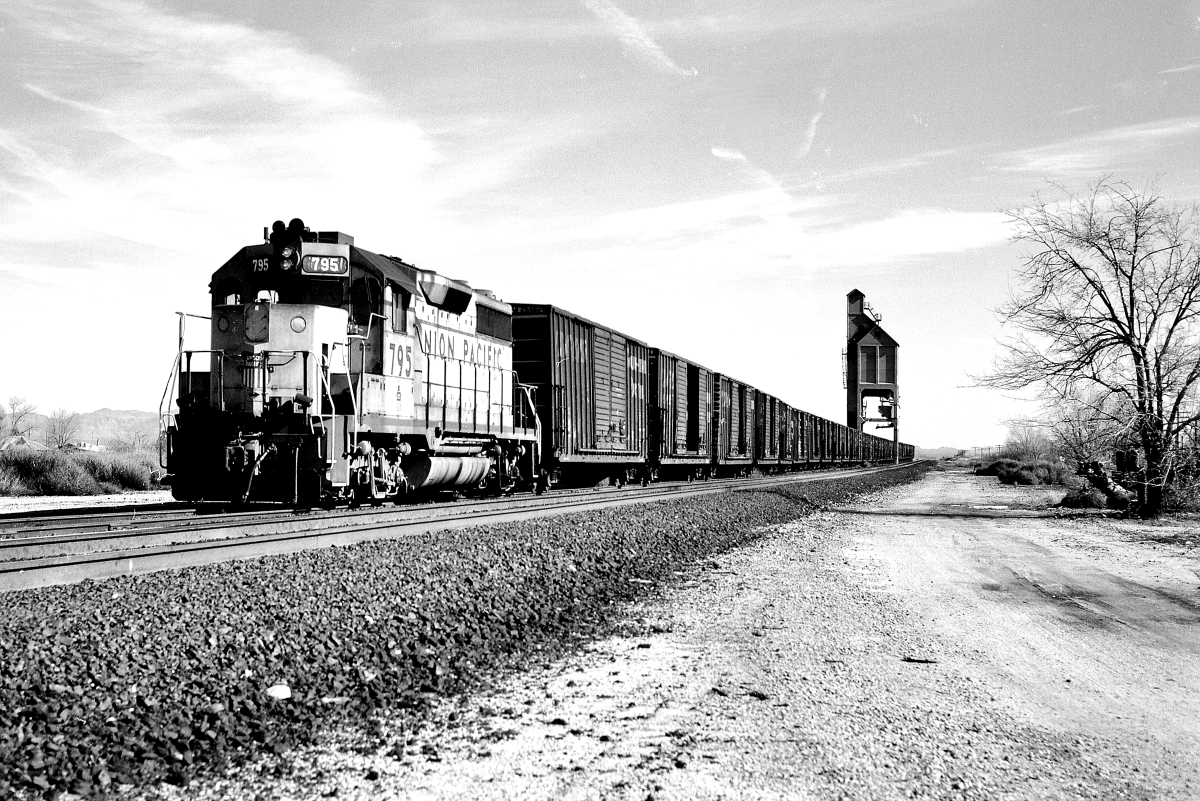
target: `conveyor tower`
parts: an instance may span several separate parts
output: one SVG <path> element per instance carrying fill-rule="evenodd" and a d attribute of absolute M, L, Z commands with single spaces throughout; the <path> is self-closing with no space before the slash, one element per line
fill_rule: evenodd
<path fill-rule="evenodd" d="M 883 428 L 892 428 L 894 442 L 898 443 L 898 344 L 880 325 L 881 317 L 872 310 L 861 291 L 854 289 L 847 296 L 847 339 L 846 356 L 847 426 L 860 431 L 869 422 Z M 895 451 L 898 460 L 899 447 Z"/>

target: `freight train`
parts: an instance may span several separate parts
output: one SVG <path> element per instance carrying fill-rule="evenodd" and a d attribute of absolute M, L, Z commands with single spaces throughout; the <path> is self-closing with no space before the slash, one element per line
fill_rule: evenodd
<path fill-rule="evenodd" d="M 242 248 L 211 276 L 210 348 L 187 349 L 182 335 L 163 403 L 163 460 L 175 499 L 192 502 L 275 502 L 299 507 L 399 503 L 415 494 L 439 489 L 488 494 L 610 481 L 619 484 L 668 478 L 693 479 L 913 459 L 913 447 L 857 431 L 797 409 L 743 382 L 553 306 L 503 303 L 491 292 L 356 246 L 353 237 L 340 232 L 312 232 L 297 218 L 286 226 L 278 220 L 262 243 Z"/>

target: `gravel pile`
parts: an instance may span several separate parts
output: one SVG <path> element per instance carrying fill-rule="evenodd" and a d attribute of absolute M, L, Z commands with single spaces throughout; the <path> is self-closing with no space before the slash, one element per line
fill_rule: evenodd
<path fill-rule="evenodd" d="M 659 503 L 240 562 L 8 594 L 0 614 L 0 795 L 105 794 L 123 785 L 178 784 L 265 753 L 281 753 L 337 723 L 369 727 L 374 711 L 408 709 L 417 715 L 435 699 L 467 689 L 497 666 L 598 630 L 616 608 L 701 557 L 747 543 L 767 527 L 790 520 L 818 505 L 841 503 L 861 492 L 915 478 L 920 466 L 879 477 L 851 478 L 771 490 Z"/>

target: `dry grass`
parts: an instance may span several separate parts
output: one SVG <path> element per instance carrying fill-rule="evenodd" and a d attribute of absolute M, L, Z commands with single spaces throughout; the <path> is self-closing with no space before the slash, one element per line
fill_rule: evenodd
<path fill-rule="evenodd" d="M 31 495 L 92 495 L 151 489 L 150 472 L 154 465 L 153 459 L 145 455 L 72 452 L 57 450 L 41 451 L 19 448 L 0 452 L 0 495 L 8 496 Z"/>

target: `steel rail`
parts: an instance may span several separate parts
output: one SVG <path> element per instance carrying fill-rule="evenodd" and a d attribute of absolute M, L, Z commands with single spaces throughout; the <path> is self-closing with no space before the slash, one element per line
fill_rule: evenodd
<path fill-rule="evenodd" d="M 643 488 L 632 487 L 628 489 L 601 487 L 557 491 L 542 497 L 523 495 L 472 499 L 462 503 L 435 503 L 323 511 L 315 510 L 274 509 L 207 514 L 168 515 L 128 521 L 123 526 L 107 520 L 88 525 L 76 523 L 53 530 L 40 529 L 21 531 L 19 536 L 0 540 L 0 561 L 31 561 L 44 558 L 118 549 L 243 536 L 248 529 L 261 534 L 280 533 L 309 528 L 314 520 L 324 528 L 338 528 L 341 524 L 352 525 L 358 518 L 383 519 L 404 521 L 457 515 L 487 507 L 520 505 L 530 509 L 559 506 L 575 495 L 594 499 L 602 494 L 635 493 L 642 501 L 673 494 L 689 486 L 692 482 L 670 482 Z M 734 489 L 796 480 L 796 475 L 763 477 L 753 480 L 727 478 L 713 480 L 707 485 Z M 853 475 L 850 469 L 810 476 Z"/>
<path fill-rule="evenodd" d="M 127 530 L 176 522 L 182 525 L 192 524 L 202 526 L 213 520 L 290 518 L 298 514 L 369 514 L 379 507 L 342 508 L 325 510 L 318 507 L 302 510 L 275 505 L 252 504 L 239 508 L 208 501 L 200 504 L 184 502 L 168 502 L 163 504 L 125 505 L 117 507 L 79 507 L 63 510 L 49 509 L 15 513 L 0 513 L 0 549 L 4 548 L 8 540 L 71 532 L 84 533 Z M 611 491 L 608 487 L 556 489 L 553 497 L 564 497 L 572 494 Z M 406 508 L 445 502 L 432 499 L 413 503 L 405 502 Z M 713 483 L 737 481 L 741 479 L 712 479 Z M 477 502 L 503 499 L 468 499 Z"/>
<path fill-rule="evenodd" d="M 136 531 L 176 524 L 182 528 L 204 529 L 224 525 L 232 521 L 260 521 L 264 523 L 287 520 L 302 516 L 306 518 L 379 514 L 381 508 L 372 506 L 326 510 L 318 508 L 299 510 L 290 507 L 251 505 L 247 508 L 230 510 L 217 504 L 194 505 L 180 503 L 178 509 L 160 510 L 145 514 L 120 513 L 84 515 L 73 514 L 50 517 L 0 519 L 0 559 L 9 558 L 4 556 L 5 550 L 19 550 L 18 540 L 45 541 L 35 539 L 51 537 L 64 541 L 75 535 L 103 533 L 116 537 Z M 402 509 L 421 509 L 444 505 L 448 502 L 432 499 L 402 504 Z M 611 491 L 606 487 L 580 489 L 557 490 L 552 497 L 566 497 L 573 494 Z M 492 497 L 467 500 L 474 503 L 506 502 L 512 495 L 501 498 Z M 394 507 L 390 502 L 382 505 L 391 511 Z M 87 536 L 76 536 L 79 541 L 87 541 Z"/>
<path fill-rule="evenodd" d="M 200 530 L 225 524 L 231 521 L 258 521 L 264 523 L 294 519 L 298 515 L 356 515 L 378 514 L 378 507 L 341 508 L 333 510 L 310 509 L 299 510 L 289 507 L 257 505 L 231 509 L 214 503 L 199 505 L 179 502 L 141 507 L 121 506 L 116 512 L 102 506 L 83 514 L 77 510 L 41 510 L 28 514 L 0 514 L 0 560 L 16 558 L 10 554 L 21 552 L 13 540 L 48 541 L 34 539 L 52 537 L 65 543 L 71 534 L 82 535 L 101 533 L 113 537 L 121 536 L 120 532 L 144 531 L 156 526 L 163 527 L 172 524 Z M 577 494 L 620 491 L 611 487 L 588 487 L 555 490 L 552 497 L 561 498 Z M 712 485 L 744 485 L 746 480 L 741 478 L 709 479 Z M 431 499 L 424 502 L 406 503 L 403 508 L 421 508 L 446 502 Z M 509 502 L 513 495 L 500 498 L 467 499 L 471 503 Z M 691 482 L 679 481 L 655 484 L 656 488 Z M 839 475 L 846 475 L 846 469 L 836 469 Z M 87 541 L 89 537 L 79 536 L 78 541 Z"/>
<path fill-rule="evenodd" d="M 23 533 L 49 528 L 60 529 L 80 525 L 98 525 L 111 524 L 124 520 L 134 520 L 156 518 L 188 511 L 194 508 L 191 504 L 173 501 L 160 503 L 149 503 L 142 505 L 126 505 L 102 507 L 77 507 L 66 509 L 47 509 L 18 512 L 0 512 L 0 536 L 19 536 Z"/>
<path fill-rule="evenodd" d="M 2 543 L 12 547 L 0 553 L 0 583 L 0 592 L 149 572 L 382 539 L 407 538 L 434 531 L 451 530 L 652 501 L 767 488 L 786 484 L 818 482 L 900 469 L 908 464 L 738 480 L 667 484 L 586 492 L 566 497 L 561 493 L 458 504 L 435 504 L 328 515 L 292 514 L 291 519 L 257 524 L 219 519 L 204 527 L 184 527 L 11 540 Z M 78 545 L 97 549 L 79 552 Z"/>
<path fill-rule="evenodd" d="M 248 532 L 263 535 L 312 529 L 314 523 L 325 530 L 367 522 L 395 521 L 399 523 L 458 516 L 495 507 L 518 507 L 530 510 L 561 506 L 577 496 L 594 500 L 605 495 L 636 493 L 639 499 L 647 500 L 679 493 L 688 483 L 672 483 L 637 489 L 596 488 L 548 495 L 480 499 L 463 503 L 422 505 L 310 513 L 278 510 L 268 513 L 242 513 L 200 518 L 192 516 L 181 519 L 177 525 L 143 525 L 138 528 L 99 528 L 93 531 L 38 533 L 19 538 L 0 541 L 0 561 L 25 561 L 121 549 L 127 550 L 152 546 L 243 536 Z M 748 486 L 745 481 L 723 480 L 721 484 L 729 488 Z"/>

